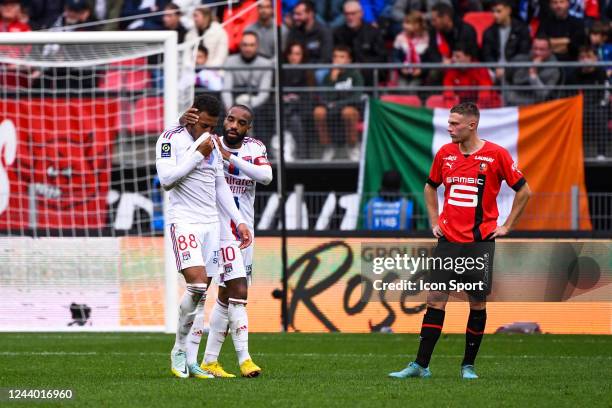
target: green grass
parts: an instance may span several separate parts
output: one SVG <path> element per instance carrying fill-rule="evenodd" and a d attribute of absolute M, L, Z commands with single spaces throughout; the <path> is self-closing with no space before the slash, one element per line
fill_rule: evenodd
<path fill-rule="evenodd" d="M 529 336 L 489 335 L 485 337 L 477 363 L 480 379 L 472 382 L 459 379 L 459 365 L 463 354 L 464 338 L 458 335 L 442 336 L 431 363 L 433 378 L 401 380 L 386 379 L 387 373 L 401 368 L 412 359 L 418 343 L 418 335 L 380 334 L 251 334 L 250 345 L 253 358 L 264 370 L 263 375 L 255 379 L 178 380 L 172 377 L 169 370 L 169 351 L 173 343 L 173 336 L 147 333 L 89 333 L 71 334 L 49 333 L 0 333 L 0 387 L 72 389 L 76 395 L 72 402 L 64 402 L 64 406 L 151 407 L 168 407 L 339 406 L 396 406 L 400 407 L 445 406 L 612 406 L 612 336 L 569 336 L 549 335 Z M 228 338 L 221 360 L 229 371 L 238 372 L 232 344 Z M 21 402 L 13 406 L 59 406 L 59 403 Z"/>

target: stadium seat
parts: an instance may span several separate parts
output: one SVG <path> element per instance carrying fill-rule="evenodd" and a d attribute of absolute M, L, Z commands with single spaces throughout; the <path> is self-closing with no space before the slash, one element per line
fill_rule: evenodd
<path fill-rule="evenodd" d="M 440 94 L 436 95 L 432 95 L 427 98 L 425 105 L 429 108 L 442 108 L 449 109 L 453 106 L 459 103 L 459 97 L 455 95 L 451 97 L 446 97 L 443 95 Z"/>
<path fill-rule="evenodd" d="M 137 70 L 133 71 L 109 71 L 103 76 L 99 84 L 99 88 L 105 90 L 113 90 L 120 91 L 118 90 L 134 91 L 146 89 L 150 83 L 150 72 L 143 70 Z"/>
<path fill-rule="evenodd" d="M 483 37 L 484 31 L 494 23 L 494 17 L 492 12 L 468 12 L 463 16 L 463 21 L 473 26 L 477 34 L 477 38 L 478 46 L 482 48 Z"/>
<path fill-rule="evenodd" d="M 131 117 L 131 122 L 129 126 L 129 131 L 135 133 L 139 134 L 154 133 L 159 134 L 164 128 L 163 108 L 164 104 L 163 97 L 147 97 L 139 99 L 135 104 Z"/>
<path fill-rule="evenodd" d="M 121 90 L 122 86 L 122 71 L 107 71 L 101 79 L 98 87 L 103 90 Z"/>
<path fill-rule="evenodd" d="M 418 96 L 414 95 L 399 95 L 387 94 L 381 96 L 381 100 L 386 102 L 390 102 L 407 106 L 420 107 L 422 106 L 421 100 Z"/>

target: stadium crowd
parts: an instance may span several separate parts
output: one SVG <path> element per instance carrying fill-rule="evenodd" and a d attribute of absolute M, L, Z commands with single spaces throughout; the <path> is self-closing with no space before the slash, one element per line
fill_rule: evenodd
<path fill-rule="evenodd" d="M 449 106 L 457 102 L 475 101 L 483 108 L 536 103 L 561 96 L 553 87 L 561 84 L 601 86 L 601 91 L 587 92 L 585 105 L 594 119 L 597 130 L 606 133 L 610 116 L 609 88 L 611 72 L 599 67 L 566 68 L 545 66 L 508 69 L 454 66 L 478 61 L 495 63 L 524 62 L 612 61 L 612 0 L 282 0 L 282 43 L 284 63 L 295 65 L 306 63 L 404 63 L 407 67 L 393 71 L 380 71 L 375 75 L 372 69 L 330 69 L 287 71 L 282 80 L 286 87 L 332 87 L 338 92 L 306 93 L 289 92 L 284 95 L 286 128 L 299 139 L 312 132 L 317 134 L 322 159 L 331 160 L 336 154 L 334 146 L 343 145 L 348 158 L 357 160 L 359 156 L 358 127 L 363 118 L 363 92 L 350 90 L 355 87 L 382 86 L 389 90 L 403 86 L 402 94 L 415 94 L 415 103 L 430 106 Z M 196 85 L 199 89 L 219 92 L 225 104 L 244 103 L 251 105 L 258 117 L 269 117 L 273 113 L 272 71 L 264 68 L 273 67 L 275 23 L 272 0 L 245 0 L 225 6 L 205 7 L 211 0 L 17 0 L 0 0 L 1 31 L 16 32 L 45 29 L 71 31 L 104 30 L 176 30 L 180 42 L 202 39 L 198 47 Z M 274 131 L 269 121 L 260 121 L 254 132 L 263 139 Z M 421 69 L 408 66 L 419 63 L 437 63 L 448 65 L 448 69 Z M 418 86 L 444 86 L 444 91 L 434 95 L 419 90 Z M 500 91 L 499 85 L 516 85 L 509 90 Z M 224 65 L 235 69 L 223 72 Z"/>

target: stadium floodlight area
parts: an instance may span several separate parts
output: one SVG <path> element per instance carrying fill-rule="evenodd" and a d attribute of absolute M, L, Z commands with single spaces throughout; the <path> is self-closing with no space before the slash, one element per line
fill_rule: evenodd
<path fill-rule="evenodd" d="M 163 241 L 163 195 L 156 179 L 154 147 L 157 138 L 164 128 L 177 121 L 178 113 L 189 105 L 193 97 L 193 71 L 195 52 L 193 44 L 178 46 L 176 33 L 172 31 L 153 32 L 40 32 L 0 34 L 0 299 L 0 330 L 97 330 L 173 330 L 176 326 L 176 300 L 180 282 L 171 257 L 164 257 L 164 251 L 172 251 Z"/>

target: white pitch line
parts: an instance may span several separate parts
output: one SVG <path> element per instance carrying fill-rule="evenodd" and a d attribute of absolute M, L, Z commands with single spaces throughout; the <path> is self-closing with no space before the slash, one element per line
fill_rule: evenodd
<path fill-rule="evenodd" d="M 144 356 L 151 356 L 155 355 L 162 356 L 166 356 L 170 353 L 154 352 L 99 352 L 95 351 L 87 352 L 44 351 L 43 351 L 4 351 L 0 353 L 1 356 L 20 356 L 24 355 L 35 356 L 125 356 L 133 355 Z M 413 354 L 378 354 L 366 353 L 362 354 L 354 353 L 267 353 L 251 353 L 256 356 L 267 357 L 317 357 L 358 358 L 383 358 L 381 357 L 406 358 L 413 357 Z M 597 359 L 612 360 L 612 355 L 596 355 L 564 356 L 552 355 L 548 356 L 542 355 L 480 355 L 478 358 L 501 359 Z M 446 354 L 434 354 L 435 358 L 462 358 L 463 354 L 450 355 Z"/>

